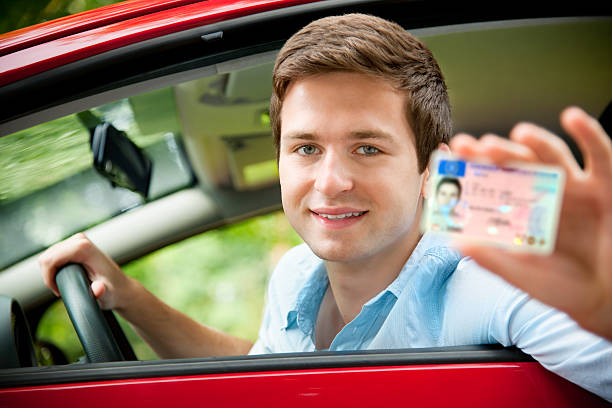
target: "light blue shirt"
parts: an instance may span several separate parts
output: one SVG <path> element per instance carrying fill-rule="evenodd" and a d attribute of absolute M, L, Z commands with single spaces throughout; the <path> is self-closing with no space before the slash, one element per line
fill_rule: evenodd
<path fill-rule="evenodd" d="M 531 355 L 549 370 L 607 399 L 612 402 L 612 343 L 583 330 L 565 314 L 541 303 L 482 268 L 468 258 L 463 258 L 434 234 L 425 234 L 397 277 L 388 287 L 366 303 L 359 314 L 338 333 L 331 344 L 330 350 L 354 350 L 434 347 L 500 343 L 505 346 L 514 345 Z M 313 254 L 309 247 L 303 244 L 288 251 L 278 264 L 269 282 L 267 303 L 258 339 L 249 354 L 315 351 L 314 330 L 320 304 L 329 282 L 324 262 Z"/>

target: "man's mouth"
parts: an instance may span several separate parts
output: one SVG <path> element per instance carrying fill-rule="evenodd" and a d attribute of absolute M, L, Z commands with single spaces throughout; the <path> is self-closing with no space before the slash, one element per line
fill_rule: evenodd
<path fill-rule="evenodd" d="M 316 212 L 314 213 L 323 218 L 331 220 L 339 220 L 343 219 L 348 218 L 358 217 L 366 213 L 368 211 L 362 211 L 360 212 L 351 212 L 339 214 L 334 214 L 318 213 Z"/>

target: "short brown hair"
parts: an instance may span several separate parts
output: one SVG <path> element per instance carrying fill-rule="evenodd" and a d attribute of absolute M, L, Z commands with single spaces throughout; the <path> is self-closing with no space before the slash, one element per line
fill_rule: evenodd
<path fill-rule="evenodd" d="M 273 76 L 273 92 L 270 105 L 270 116 L 277 156 L 280 151 L 281 109 L 287 88 L 292 81 L 319 74 L 341 71 L 361 73 L 378 77 L 387 81 L 396 89 L 406 92 L 406 115 L 416 137 L 416 149 L 420 172 L 426 168 L 430 155 L 441 142 L 448 143 L 452 130 L 449 102 L 445 83 L 440 69 L 430 50 L 420 41 L 397 24 L 378 17 L 361 14 L 348 14 L 341 16 L 324 17 L 309 24 L 292 36 L 284 45 L 277 56 Z"/>

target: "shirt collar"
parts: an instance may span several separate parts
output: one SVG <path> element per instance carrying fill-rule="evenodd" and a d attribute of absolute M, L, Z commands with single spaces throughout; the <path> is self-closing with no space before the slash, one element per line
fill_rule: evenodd
<path fill-rule="evenodd" d="M 309 276 L 293 301 L 287 315 L 286 324 L 285 329 L 290 328 L 293 324 L 297 324 L 304 333 L 308 335 L 313 333 L 320 305 L 328 285 L 328 277 L 324 262 L 319 258 L 317 262 L 300 263 L 300 266 L 310 269 Z"/>
<path fill-rule="evenodd" d="M 427 232 L 422 237 L 409 258 L 402 268 L 397 278 L 390 284 L 386 290 L 390 291 L 398 299 L 404 288 L 405 288 L 413 270 L 421 263 L 424 257 L 441 250 L 442 248 L 447 249 L 449 240 L 438 234 Z"/>
<path fill-rule="evenodd" d="M 307 272 L 308 277 L 292 303 L 287 314 L 285 329 L 291 328 L 295 323 L 306 335 L 312 335 L 322 299 L 329 283 L 324 261 L 315 256 L 311 259 L 299 261 L 298 266 Z M 391 293 L 396 299 L 401 295 L 402 291 L 406 286 L 413 270 L 419 265 L 425 256 L 434 255 L 441 250 L 447 251 L 448 240 L 436 233 L 425 233 L 422 237 L 396 279 L 386 288 L 365 304 L 368 307 L 381 301 L 387 292 Z"/>

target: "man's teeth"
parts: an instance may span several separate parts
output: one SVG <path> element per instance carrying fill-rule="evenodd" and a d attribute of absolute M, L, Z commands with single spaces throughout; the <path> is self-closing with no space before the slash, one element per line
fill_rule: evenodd
<path fill-rule="evenodd" d="M 361 215 L 365 213 L 365 211 L 363 212 L 357 212 L 341 214 L 334 215 L 328 214 L 317 214 L 320 216 L 327 219 L 333 220 L 342 219 L 350 217 L 356 217 Z"/>

